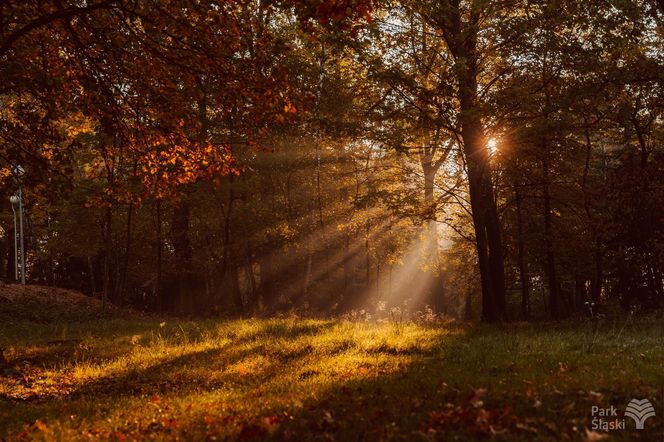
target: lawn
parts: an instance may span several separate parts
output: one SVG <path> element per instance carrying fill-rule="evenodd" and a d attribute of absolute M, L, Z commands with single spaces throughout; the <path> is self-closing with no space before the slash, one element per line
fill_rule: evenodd
<path fill-rule="evenodd" d="M 322 320 L 297 318 L 184 321 L 146 317 L 43 321 L 20 317 L 4 321 L 0 341 L 9 364 L 21 370 L 23 378 L 0 377 L 0 438 L 50 440 L 132 440 L 138 438 L 194 440 L 238 438 L 361 440 L 395 439 L 414 440 L 470 440 L 484 437 L 505 440 L 551 439 L 600 440 L 604 438 L 661 440 L 664 430 L 664 324 L 655 320 L 590 320 L 580 323 L 486 326 L 438 322 Z M 649 398 L 658 413 L 639 432 L 629 418 L 626 429 L 607 433 L 590 430 L 592 406 L 618 409 L 618 419 L 631 398 Z"/>

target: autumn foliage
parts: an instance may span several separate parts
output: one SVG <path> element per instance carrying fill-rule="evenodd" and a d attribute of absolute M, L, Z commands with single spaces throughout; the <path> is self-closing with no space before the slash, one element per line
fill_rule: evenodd
<path fill-rule="evenodd" d="M 77 147 L 76 135 L 93 129 L 98 139 L 91 169 L 99 170 L 95 163 L 103 162 L 110 190 L 115 192 L 122 165 L 135 163 L 130 174 L 139 176 L 145 190 L 161 197 L 182 185 L 237 172 L 233 150 L 269 147 L 265 142 L 273 127 L 290 123 L 297 109 L 288 75 L 280 62 L 290 49 L 288 44 L 272 32 L 267 23 L 292 9 L 304 23 L 311 19 L 340 30 L 359 18 L 368 16 L 370 5 L 356 2 L 265 2 L 257 11 L 253 2 L 236 1 L 212 2 L 192 2 L 184 0 L 161 5 L 150 2 L 98 1 L 81 6 L 73 2 L 26 2 L 2 7 L 6 22 L 0 46 L 2 85 L 0 91 L 5 114 L 1 130 L 6 141 L 5 157 L 25 163 L 33 161 L 38 169 L 63 167 L 53 161 L 53 150 L 64 161 Z"/>

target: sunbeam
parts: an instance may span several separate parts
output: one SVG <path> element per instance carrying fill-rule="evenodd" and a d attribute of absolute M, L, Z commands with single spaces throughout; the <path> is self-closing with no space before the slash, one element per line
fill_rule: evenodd
<path fill-rule="evenodd" d="M 308 274 L 304 276 L 301 284 L 293 284 L 281 293 L 282 297 L 286 299 L 296 299 L 304 295 L 306 285 L 312 286 L 316 283 L 326 279 L 333 272 L 343 270 L 345 264 L 362 255 L 362 250 L 365 246 L 365 240 L 373 241 L 377 237 L 379 242 L 385 239 L 382 236 L 389 228 L 391 220 L 386 217 L 379 223 L 373 227 L 368 236 L 364 237 L 349 244 L 346 248 L 342 248 L 330 255 L 323 257 L 322 261 L 318 258 L 316 264 Z"/>

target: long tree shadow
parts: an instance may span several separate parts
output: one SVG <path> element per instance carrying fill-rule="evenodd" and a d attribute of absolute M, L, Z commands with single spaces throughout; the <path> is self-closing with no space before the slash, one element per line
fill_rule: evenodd
<path fill-rule="evenodd" d="M 32 344 L 28 350 L 17 351 L 8 357 L 17 365 L 30 365 L 52 369 L 68 365 L 75 365 L 82 362 L 91 363 L 102 363 L 124 355 L 130 347 L 122 349 L 91 349 L 84 333 L 75 334 L 67 339 L 57 339 L 52 336 Z M 323 322 L 296 324 L 290 324 L 273 321 L 266 321 L 248 333 L 239 333 L 229 330 L 218 337 L 232 340 L 234 345 L 241 345 L 266 339 L 282 338 L 289 339 L 305 335 L 310 335 L 322 332 L 332 326 L 332 321 Z M 137 342 L 143 341 L 142 337 L 147 336 L 156 330 L 160 331 L 156 323 L 146 326 L 134 327 L 117 334 L 113 339 L 119 342 L 130 343 L 134 337 L 138 337 Z M 219 323 L 212 321 L 203 326 L 196 329 L 186 331 L 195 334 L 194 341 L 199 341 L 210 335 L 218 332 Z M 172 327 L 175 331 L 180 332 L 179 327 Z"/>
<path fill-rule="evenodd" d="M 90 381 L 80 381 L 43 394 L 30 394 L 31 384 L 19 386 L 29 394 L 22 396 L 10 396 L 4 393 L 0 394 L 0 414 L 6 416 L 4 432 L 19 428 L 28 421 L 58 419 L 63 407 L 74 408 L 93 397 L 99 402 L 127 397 L 136 397 L 160 395 L 174 395 L 182 397 L 190 394 L 211 392 L 239 382 L 248 384 L 264 381 L 278 375 L 279 371 L 251 374 L 239 379 L 237 373 L 226 372 L 227 368 L 248 358 L 263 357 L 281 364 L 295 363 L 298 359 L 306 357 L 311 351 L 310 347 L 291 349 L 268 348 L 263 342 L 282 339 L 291 341 L 309 335 L 320 333 L 333 325 L 332 321 L 306 324 L 286 324 L 267 321 L 255 327 L 248 333 L 225 332 L 218 338 L 225 338 L 219 345 L 172 356 L 159 357 L 139 368 L 111 370 L 99 376 L 92 376 Z M 46 355 L 64 357 L 56 364 L 75 364 L 76 360 L 67 359 L 70 355 L 54 350 Z M 23 418 L 20 422 L 9 422 L 10 409 L 20 407 Z M 118 366 L 124 356 L 106 361 L 104 365 Z"/>
<path fill-rule="evenodd" d="M 154 364 L 117 374 L 111 373 L 79 385 L 66 394 L 36 404 L 26 404 L 31 416 L 57 420 L 65 403 L 77 407 L 93 396 L 95 400 L 160 396 L 175 398 L 195 397 L 216 401 L 215 390 L 232 390 L 235 399 L 249 403 L 262 401 L 259 391 L 283 395 L 271 408 L 258 407 L 263 416 L 239 413 L 209 421 L 207 415 L 196 408 L 174 429 L 155 424 L 140 433 L 146 437 L 173 438 L 179 435 L 231 438 L 270 438 L 284 440 L 374 440 L 393 439 L 424 440 L 493 438 L 507 440 L 582 438 L 589 425 L 589 411 L 593 405 L 619 405 L 633 397 L 650 397 L 656 409 L 662 409 L 661 398 L 649 396 L 652 392 L 644 388 L 655 379 L 652 375 L 639 378 L 640 366 L 624 374 L 629 381 L 619 382 L 620 373 L 596 373 L 599 368 L 613 369 L 609 349 L 623 345 L 621 340 L 598 347 L 593 334 L 583 335 L 578 342 L 567 342 L 568 336 L 542 327 L 463 327 L 452 333 L 440 333 L 432 345 L 394 345 L 378 342 L 360 348 L 349 336 L 338 335 L 332 343 L 324 333 L 334 322 L 317 324 L 289 325 L 270 323 L 244 334 L 238 333 L 230 343 L 165 358 Z M 651 439 L 663 429 L 659 420 L 640 433 L 626 432 L 618 437 L 640 436 Z M 350 372 L 341 372 L 333 365 L 346 356 L 363 361 Z M 243 373 L 231 369 L 242 365 L 243 361 L 259 361 Z M 586 374 L 584 366 L 589 360 L 592 365 Z M 313 339 L 295 342 L 306 335 Z"/>
<path fill-rule="evenodd" d="M 546 344 L 538 341 L 547 337 L 547 331 L 528 325 L 523 327 L 525 339 L 513 336 L 520 326 L 492 327 L 476 327 L 459 334 L 442 336 L 432 353 L 416 354 L 405 369 L 388 375 L 369 376 L 331 384 L 317 399 L 306 402 L 270 434 L 260 426 L 256 426 L 251 434 L 281 440 L 339 440 L 350 441 L 403 439 L 408 440 L 473 440 L 485 438 L 514 441 L 602 438 L 604 433 L 593 432 L 591 426 L 591 407 L 624 407 L 632 397 L 648 397 L 656 410 L 664 409 L 661 376 L 652 375 L 660 370 L 655 361 L 650 363 L 650 375 L 640 378 L 638 369 L 626 375 L 623 366 L 629 366 L 625 362 L 611 366 L 612 356 L 603 348 L 594 349 L 592 357 L 606 357 L 581 376 L 588 350 L 585 343 L 571 344 L 562 351 L 549 352 Z M 644 431 L 634 431 L 633 425 L 622 432 L 611 433 L 611 437 L 618 439 L 655 440 L 664 436 L 664 420 L 651 420 Z M 552 325 L 551 330 L 561 330 L 560 325 Z M 390 348 L 383 350 L 387 354 L 395 354 Z M 571 363 L 560 362 L 565 355 Z M 615 372 L 598 373 L 613 368 Z"/>

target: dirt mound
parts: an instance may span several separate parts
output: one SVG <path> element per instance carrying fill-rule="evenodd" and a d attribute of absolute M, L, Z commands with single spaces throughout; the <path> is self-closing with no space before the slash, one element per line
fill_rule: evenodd
<path fill-rule="evenodd" d="M 107 303 L 106 308 L 102 309 L 101 301 L 71 290 L 33 285 L 22 286 L 17 284 L 10 284 L 0 283 L 0 322 L 23 321 L 27 320 L 42 323 L 61 321 L 76 321 L 106 317 L 111 317 L 135 313 L 130 311 L 120 309 Z"/>

